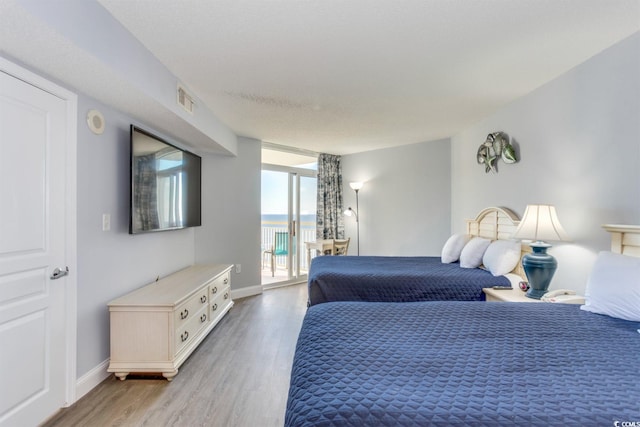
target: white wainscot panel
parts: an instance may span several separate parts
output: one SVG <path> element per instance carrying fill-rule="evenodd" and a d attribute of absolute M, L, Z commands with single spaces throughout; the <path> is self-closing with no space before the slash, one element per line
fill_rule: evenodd
<path fill-rule="evenodd" d="M 3 99 L 3 117 L 10 123 L 29 123 L 29 126 L 0 126 L 0 180 L 5 183 L 16 183 L 16 185 L 0 185 L 0 196 L 3 206 L 0 212 L 0 254 L 12 254 L 37 250 L 44 251 L 46 240 L 46 206 L 45 165 L 47 152 L 46 141 L 42 136 L 47 134 L 48 114 L 16 99 Z M 31 225 L 25 228 L 18 225 L 26 223 Z"/>
<path fill-rule="evenodd" d="M 46 317 L 46 311 L 38 311 L 0 325 L 0 343 L 2 349 L 0 359 L 0 376 L 5 386 L 0 387 L 0 420 L 10 413 L 17 409 L 17 404 L 23 404 L 36 397 L 48 387 L 45 369 L 42 363 L 46 356 L 46 329 L 45 325 Z M 12 346 L 11 343 L 21 342 L 20 346 Z M 26 365 L 30 369 L 15 369 Z M 26 352 L 22 350 L 26 348 L 30 350 Z"/>
<path fill-rule="evenodd" d="M 44 268 L 39 268 L 33 270 L 10 274 L 0 277 L 0 308 L 5 304 L 31 297 L 37 295 L 43 295 L 46 291 L 47 278 L 46 277 L 46 272 Z"/>

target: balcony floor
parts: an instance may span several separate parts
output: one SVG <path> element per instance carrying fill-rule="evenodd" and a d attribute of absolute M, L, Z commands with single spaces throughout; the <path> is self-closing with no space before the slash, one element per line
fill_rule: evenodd
<path fill-rule="evenodd" d="M 283 266 L 278 266 L 276 267 L 274 276 L 272 278 L 270 267 L 267 263 L 261 271 L 261 282 L 262 286 L 268 286 L 276 284 L 282 282 L 286 282 L 289 280 L 288 275 L 288 270 Z M 306 277 L 308 272 L 305 270 L 301 270 L 301 274 L 306 276 L 305 277 L 295 282 L 306 281 Z"/>

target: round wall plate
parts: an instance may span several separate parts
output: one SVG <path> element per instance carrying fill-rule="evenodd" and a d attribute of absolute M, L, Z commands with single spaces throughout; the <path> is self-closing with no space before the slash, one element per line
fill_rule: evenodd
<path fill-rule="evenodd" d="M 105 120 L 103 114 L 97 110 L 93 109 L 88 112 L 87 117 L 87 123 L 89 128 L 93 133 L 98 135 L 104 133 L 105 124 Z"/>

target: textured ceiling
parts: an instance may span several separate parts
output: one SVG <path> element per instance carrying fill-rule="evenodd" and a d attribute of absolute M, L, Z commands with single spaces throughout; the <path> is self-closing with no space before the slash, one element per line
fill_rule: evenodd
<path fill-rule="evenodd" d="M 175 74 L 203 99 L 216 116 L 241 135 L 312 150 L 340 154 L 437 139 L 453 135 L 511 101 L 531 91 L 640 29 L 639 0 L 280 0 L 228 0 L 204 1 L 144 0 L 98 0 Z"/>
<path fill-rule="evenodd" d="M 97 0 L 137 38 L 223 122 L 239 135 L 324 153 L 345 154 L 392 146 L 427 141 L 452 136 L 517 98 L 528 93 L 640 29 L 640 0 L 205 0 Z M 147 111 L 148 120 L 178 134 L 195 131 L 181 124 L 152 103 L 141 105 L 136 92 L 92 57 L 45 28 L 21 11 L 18 0 L 0 0 L 0 50 L 134 116 L 136 111 Z"/>

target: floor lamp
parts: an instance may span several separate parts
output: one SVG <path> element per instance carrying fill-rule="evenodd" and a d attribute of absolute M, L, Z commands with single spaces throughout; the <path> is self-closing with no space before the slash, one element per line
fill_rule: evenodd
<path fill-rule="evenodd" d="M 350 207 L 344 211 L 344 215 L 351 216 L 355 215 L 357 230 L 357 254 L 359 257 L 359 215 L 358 217 L 359 207 L 358 192 L 363 186 L 363 182 L 352 182 L 348 185 L 355 191 L 356 197 L 356 207 L 355 211 Z"/>

